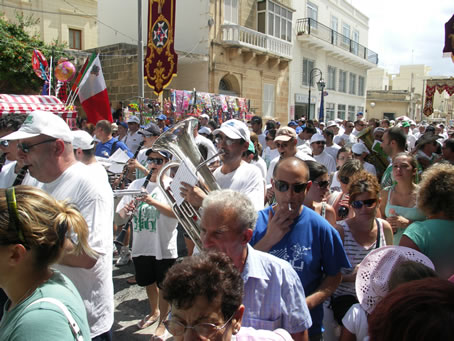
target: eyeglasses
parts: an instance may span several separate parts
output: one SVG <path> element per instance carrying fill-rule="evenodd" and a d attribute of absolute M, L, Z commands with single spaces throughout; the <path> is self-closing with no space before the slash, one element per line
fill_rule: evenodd
<path fill-rule="evenodd" d="M 308 184 L 307 183 L 303 183 L 289 184 L 287 182 L 279 180 L 274 180 L 275 185 L 276 189 L 280 192 L 284 192 L 288 191 L 291 186 L 292 186 L 294 192 L 297 193 L 303 192 L 307 187 Z"/>
<path fill-rule="evenodd" d="M 215 142 L 218 144 L 223 143 L 228 146 L 230 146 L 234 144 L 236 142 L 240 140 L 238 139 L 233 139 L 226 137 L 217 136 L 215 139 Z"/>
<path fill-rule="evenodd" d="M 328 187 L 329 183 L 329 181 L 312 181 L 312 182 L 317 184 L 321 189 L 326 189 Z"/>
<path fill-rule="evenodd" d="M 153 163 L 157 165 L 162 165 L 164 163 L 164 159 L 158 158 L 149 158 L 148 160 L 147 158 L 147 163 L 149 164 Z"/>
<path fill-rule="evenodd" d="M 346 176 L 339 176 L 339 178 L 340 182 L 346 185 L 350 184 L 349 183 L 349 178 Z"/>
<path fill-rule="evenodd" d="M 320 144 L 325 145 L 326 142 L 324 141 L 317 141 L 312 143 L 316 144 Z"/>
<path fill-rule="evenodd" d="M 369 208 L 373 206 L 377 201 L 376 197 L 375 199 L 360 200 L 356 200 L 351 202 L 351 206 L 356 209 L 361 209 L 364 205 Z"/>
<path fill-rule="evenodd" d="M 9 141 L 7 140 L 2 140 L 1 142 L 0 140 L 0 145 L 1 147 L 5 147 L 5 148 L 9 146 Z"/>
<path fill-rule="evenodd" d="M 6 197 L 8 209 L 9 221 L 9 228 L 16 231 L 19 239 L 20 243 L 24 245 L 26 249 L 29 249 L 28 244 L 27 244 L 22 230 L 20 229 L 21 225 L 19 219 L 19 217 L 15 192 L 15 187 L 11 187 L 6 190 Z"/>
<path fill-rule="evenodd" d="M 357 157 L 361 157 L 363 155 L 361 154 L 353 153 L 353 156 Z"/>
<path fill-rule="evenodd" d="M 29 153 L 31 148 L 38 145 L 42 144 L 56 141 L 58 139 L 49 139 L 47 140 L 46 140 L 33 144 L 30 145 L 25 143 L 20 143 L 18 144 L 18 148 L 20 148 L 22 152 L 27 153 Z"/>
<path fill-rule="evenodd" d="M 340 206 L 338 209 L 338 210 L 337 214 L 339 218 L 344 219 L 348 216 L 349 212 L 349 208 L 346 206 Z"/>
<path fill-rule="evenodd" d="M 275 139 L 267 137 L 264 139 L 267 141 L 272 141 Z"/>
<path fill-rule="evenodd" d="M 366 125 L 364 124 L 356 124 L 359 126 L 364 127 Z"/>
<path fill-rule="evenodd" d="M 200 323 L 193 326 L 189 325 L 185 325 L 179 321 L 173 320 L 166 320 L 162 322 L 170 334 L 174 336 L 181 336 L 185 334 L 186 329 L 193 329 L 195 333 L 197 333 L 200 337 L 205 338 L 210 338 L 214 334 L 220 330 L 224 329 L 231 321 L 234 315 L 234 313 L 222 326 L 218 326 L 214 324 L 210 323 Z"/>

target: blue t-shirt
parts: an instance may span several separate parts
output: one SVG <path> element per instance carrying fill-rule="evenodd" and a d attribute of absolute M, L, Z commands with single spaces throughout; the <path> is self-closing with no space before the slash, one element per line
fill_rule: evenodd
<path fill-rule="evenodd" d="M 126 152 L 129 157 L 132 158 L 133 154 L 125 144 L 117 139 L 118 138 L 111 138 L 110 140 L 104 143 L 100 142 L 98 142 L 96 146 L 95 155 L 101 157 L 108 158 L 119 148 Z M 116 142 L 115 147 L 114 144 L 115 142 Z M 116 148 L 112 149 L 114 145 L 114 147 Z"/>
<path fill-rule="evenodd" d="M 339 273 L 341 268 L 350 268 L 351 266 L 345 253 L 341 239 L 338 232 L 323 218 L 308 207 L 304 207 L 301 214 L 298 217 L 288 233 L 276 244 L 268 252 L 274 255 L 289 262 L 298 274 L 303 285 L 306 296 L 311 295 L 319 286 L 325 275 L 333 276 Z M 255 245 L 265 234 L 268 223 L 269 212 L 273 208 L 270 206 L 263 210 L 259 211 L 256 225 L 252 239 L 249 244 Z M 323 305 L 321 304 L 310 311 L 313 324 L 309 331 L 310 336 L 322 333 Z"/>

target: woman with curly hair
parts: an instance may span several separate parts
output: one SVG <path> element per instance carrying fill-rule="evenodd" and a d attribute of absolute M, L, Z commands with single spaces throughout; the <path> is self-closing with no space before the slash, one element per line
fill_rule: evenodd
<path fill-rule="evenodd" d="M 26 186 L 18 186 L 0 190 L 0 287 L 4 289 L 9 299 L 5 304 L 4 315 L 0 324 L 0 340 L 91 340 L 84 304 L 75 286 L 65 275 L 51 268 L 52 264 L 57 263 L 62 256 L 64 250 L 70 244 L 74 244 L 74 255 L 84 253 L 95 259 L 99 256 L 88 245 L 88 226 L 79 211 L 65 202 L 57 201 L 45 192 L 34 187 Z"/>
<path fill-rule="evenodd" d="M 432 166 L 423 173 L 417 198 L 417 204 L 421 211 L 427 216 L 427 220 L 414 222 L 406 229 L 402 237 L 399 245 L 409 247 L 419 251 L 426 255 L 433 261 L 436 270 L 440 277 L 447 279 L 454 274 L 454 169 L 454 165 L 438 163 Z"/>

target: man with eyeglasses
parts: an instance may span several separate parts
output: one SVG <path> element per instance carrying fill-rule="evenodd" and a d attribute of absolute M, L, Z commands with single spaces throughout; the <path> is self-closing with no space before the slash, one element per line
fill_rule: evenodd
<path fill-rule="evenodd" d="M 83 252 L 77 255 L 73 254 L 74 245 L 69 235 L 65 243 L 64 254 L 55 267 L 71 279 L 84 301 L 90 326 L 91 337 L 101 341 L 106 340 L 111 340 L 111 328 L 113 324 L 113 310 L 114 312 L 112 273 L 112 250 L 113 240 L 112 236 L 113 194 L 109 184 L 93 177 L 89 167 L 76 161 L 72 147 L 73 136 L 66 122 L 56 114 L 42 111 L 33 111 L 27 117 L 19 130 L 4 137 L 8 140 L 18 140 L 18 157 L 29 169 L 31 175 L 44 184 L 41 188 L 58 200 L 68 200 L 77 207 L 87 222 L 88 228 L 88 238 L 90 247 L 99 255 L 97 259 L 92 258 Z"/>
<path fill-rule="evenodd" d="M 261 172 L 257 167 L 242 160 L 243 153 L 249 148 L 250 137 L 250 133 L 246 124 L 236 119 L 232 119 L 223 123 L 220 128 L 215 130 L 213 133 L 216 137 L 217 149 L 222 152 L 220 158 L 222 162 L 222 166 L 216 169 L 213 174 L 220 188 L 225 189 L 231 189 L 246 194 L 253 203 L 257 211 L 264 207 L 265 190 L 264 181 Z M 206 195 L 199 187 L 190 185 L 186 183 L 182 183 L 181 194 L 183 198 L 196 207 L 200 207 Z"/>
<path fill-rule="evenodd" d="M 141 287 L 145 286 L 150 306 L 150 313 L 143 317 L 137 326 L 140 330 L 146 328 L 159 320 L 159 323 L 153 335 L 161 337 L 165 334 L 165 328 L 162 322 L 167 316 L 169 312 L 169 304 L 163 297 L 162 293 L 159 289 L 168 269 L 174 264 L 178 256 L 177 247 L 177 221 L 174 214 L 157 182 L 159 171 L 171 158 L 170 152 L 162 151 L 155 151 L 149 148 L 146 152 L 147 160 L 147 167 L 151 173 L 150 181 L 145 185 L 146 178 L 141 178 L 133 181 L 128 188 L 132 190 L 143 190 L 145 194 L 134 199 L 131 195 L 124 196 L 115 210 L 124 218 L 129 214 L 133 214 L 133 230 L 132 257 L 134 265 L 137 284 Z M 164 183 L 167 187 L 171 179 L 164 176 Z"/>
<path fill-rule="evenodd" d="M 330 297 L 341 281 L 341 268 L 349 268 L 350 264 L 346 255 L 338 232 L 323 218 L 312 210 L 303 206 L 304 199 L 311 184 L 309 180 L 309 171 L 305 162 L 295 157 L 290 157 L 279 161 L 274 171 L 272 184 L 275 194 L 277 204 L 260 211 L 251 242 L 255 249 L 270 253 L 289 262 L 299 275 L 306 294 L 306 301 L 310 311 L 313 324 L 309 331 L 310 340 L 322 340 L 323 302 Z"/>
<path fill-rule="evenodd" d="M 355 137 L 367 126 L 367 123 L 362 119 L 357 119 L 354 123 L 354 129 L 352 133 Z"/>
<path fill-rule="evenodd" d="M 22 180 L 20 184 L 34 186 L 39 186 L 39 181 L 32 177 L 27 170 L 23 168 L 24 164 L 18 159 L 17 153 L 18 149 L 16 140 L 11 140 L 1 139 L 4 137 L 19 129 L 27 116 L 23 114 L 8 114 L 0 117 L 0 150 L 3 154 L 2 157 L 4 158 L 3 163 L 0 167 L 1 170 L 0 175 L 0 188 L 7 188 L 13 185 L 17 181 Z"/>
<path fill-rule="evenodd" d="M 336 162 L 334 158 L 325 151 L 325 147 L 326 141 L 325 137 L 321 134 L 318 133 L 313 135 L 310 141 L 310 145 L 312 150 L 312 155 L 315 160 L 319 163 L 324 165 L 327 169 L 329 174 L 335 173 L 336 169 Z"/>
<path fill-rule="evenodd" d="M 211 191 L 204 200 L 202 207 L 201 236 L 204 249 L 209 250 L 216 250 L 227 254 L 232 260 L 244 281 L 244 296 L 243 300 L 245 307 L 243 318 L 243 326 L 271 330 L 278 328 L 283 328 L 289 332 L 295 340 L 308 340 L 307 330 L 311 325 L 311 320 L 305 299 L 304 290 L 297 274 L 290 264 L 272 255 L 253 249 L 248 243 L 252 236 L 257 217 L 257 214 L 251 201 L 244 194 L 230 190 Z"/>

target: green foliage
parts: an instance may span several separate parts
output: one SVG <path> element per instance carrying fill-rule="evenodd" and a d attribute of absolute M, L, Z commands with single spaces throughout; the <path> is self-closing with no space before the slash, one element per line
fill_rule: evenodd
<path fill-rule="evenodd" d="M 16 15 L 16 21 L 14 22 L 4 18 L 0 12 L 0 93 L 19 94 L 38 94 L 42 88 L 44 81 L 37 77 L 33 71 L 31 61 L 34 48 L 40 50 L 49 62 L 53 52 L 54 57 L 54 61 L 65 55 L 64 51 L 65 45 L 55 41 L 50 45 L 46 44 L 38 37 L 36 33 L 31 34 L 27 32 L 34 26 L 39 23 L 39 19 L 34 19 L 33 16 L 25 17 L 22 15 Z"/>

